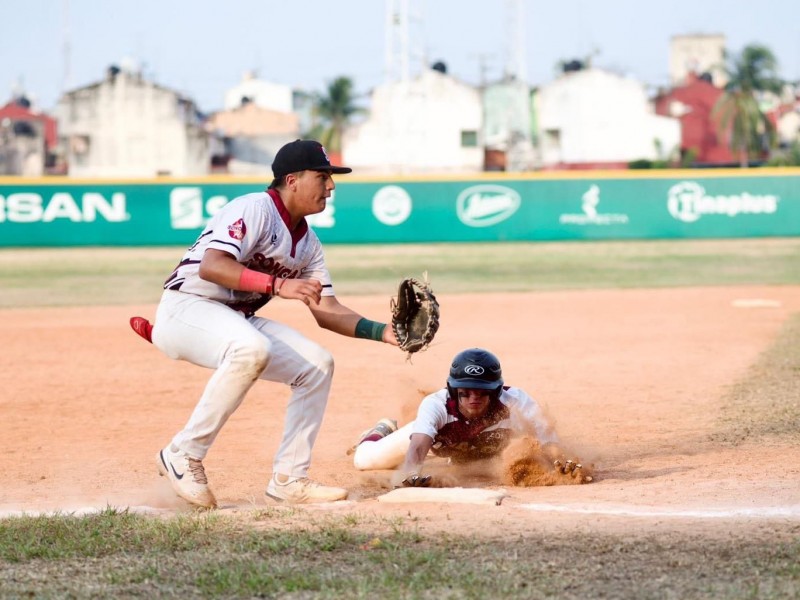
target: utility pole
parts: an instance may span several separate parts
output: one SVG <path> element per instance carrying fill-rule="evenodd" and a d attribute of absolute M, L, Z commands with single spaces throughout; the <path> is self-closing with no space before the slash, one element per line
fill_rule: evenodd
<path fill-rule="evenodd" d="M 69 90 L 72 84 L 71 63 L 71 37 L 69 19 L 69 0 L 63 0 L 62 7 L 63 12 L 62 17 L 62 34 L 63 38 L 62 45 L 62 56 L 63 64 L 62 83 L 60 92 L 62 94 Z"/>
<path fill-rule="evenodd" d="M 494 58 L 495 54 L 485 52 L 470 55 L 470 58 L 474 59 L 478 62 L 479 80 L 479 87 L 484 88 L 488 82 L 489 65 L 490 59 Z"/>
<path fill-rule="evenodd" d="M 397 81 L 406 81 L 408 77 L 409 50 L 408 45 L 408 0 L 386 0 L 385 43 L 385 70 L 384 77 L 386 82 Z"/>
<path fill-rule="evenodd" d="M 514 78 L 519 81 L 525 81 L 527 77 L 526 58 L 526 31 L 524 9 L 524 0 L 506 0 L 506 12 L 508 40 L 508 47 L 506 59 L 505 73 L 506 77 Z"/>
<path fill-rule="evenodd" d="M 423 45 L 422 34 L 423 18 L 421 9 L 413 6 L 414 0 L 385 0 L 385 59 L 384 78 L 386 82 L 399 81 L 406 81 L 410 78 L 411 62 L 412 58 L 418 60 L 424 64 L 426 58 Z M 416 36 L 412 31 L 412 26 L 415 30 Z"/>

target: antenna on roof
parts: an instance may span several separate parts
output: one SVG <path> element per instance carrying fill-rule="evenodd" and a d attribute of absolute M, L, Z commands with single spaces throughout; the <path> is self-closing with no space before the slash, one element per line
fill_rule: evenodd
<path fill-rule="evenodd" d="M 520 81 L 525 81 L 527 76 L 526 71 L 526 31 L 524 15 L 524 5 L 523 0 L 506 0 L 506 10 L 508 49 L 506 59 L 505 75 Z"/>
<path fill-rule="evenodd" d="M 71 45 L 69 21 L 69 0 L 63 0 L 62 7 L 62 53 L 63 67 L 61 93 L 63 93 L 70 89 L 72 85 L 71 62 Z"/>
<path fill-rule="evenodd" d="M 408 81 L 410 74 L 410 61 L 412 57 L 420 60 L 423 64 L 427 61 L 420 37 L 424 36 L 423 27 L 423 18 L 421 8 L 412 8 L 413 0 L 386 0 L 385 5 L 385 81 Z M 415 25 L 415 35 L 412 35 L 412 25 Z"/>

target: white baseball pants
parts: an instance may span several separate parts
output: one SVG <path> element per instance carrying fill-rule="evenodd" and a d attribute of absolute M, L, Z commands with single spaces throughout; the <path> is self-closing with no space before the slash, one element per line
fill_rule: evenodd
<path fill-rule="evenodd" d="M 331 385 L 334 368 L 333 358 L 327 350 L 286 325 L 256 316 L 248 318 L 218 302 L 178 291 L 165 290 L 158 308 L 152 336 L 154 345 L 170 357 L 215 370 L 185 427 L 172 440 L 172 444 L 193 458 L 203 459 L 230 415 L 239 407 L 247 392 L 258 378 L 290 385 L 292 392 L 286 412 L 283 436 L 273 463 L 273 472 L 295 477 L 306 477 L 311 460 L 312 449 L 322 423 Z"/>
<path fill-rule="evenodd" d="M 414 422 L 412 421 L 389 435 L 377 441 L 365 441 L 357 446 L 353 458 L 355 468 L 359 470 L 369 470 L 392 469 L 397 467 L 403 463 L 410 444 L 410 437 L 412 433 Z"/>

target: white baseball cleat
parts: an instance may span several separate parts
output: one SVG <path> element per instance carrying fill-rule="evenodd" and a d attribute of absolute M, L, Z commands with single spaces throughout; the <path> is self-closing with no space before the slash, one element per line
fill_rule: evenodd
<path fill-rule="evenodd" d="M 267 487 L 266 495 L 277 501 L 297 504 L 306 503 L 331 502 L 345 499 L 349 492 L 345 489 L 336 487 L 326 486 L 307 478 L 289 478 L 285 484 L 277 481 L 277 475 L 273 475 Z"/>
<path fill-rule="evenodd" d="M 173 451 L 172 446 L 160 450 L 156 457 L 160 475 L 168 478 L 175 492 L 182 498 L 195 505 L 206 508 L 217 508 L 216 500 L 208 485 L 208 481 L 201 460 L 193 458 L 180 451 Z"/>

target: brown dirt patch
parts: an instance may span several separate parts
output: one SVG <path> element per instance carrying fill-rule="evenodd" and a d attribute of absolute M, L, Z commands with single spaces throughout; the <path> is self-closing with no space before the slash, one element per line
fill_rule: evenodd
<path fill-rule="evenodd" d="M 734 520 L 759 525 L 776 518 L 796 525 L 800 519 L 800 447 L 775 442 L 732 446 L 715 442 L 714 433 L 723 397 L 773 341 L 789 315 L 800 310 L 800 287 L 758 287 L 463 295 L 441 296 L 442 322 L 433 347 L 408 361 L 396 349 L 364 340 L 349 339 L 318 329 L 303 305 L 277 300 L 264 313 L 294 326 L 332 350 L 338 363 L 331 397 L 310 476 L 351 489 L 351 501 L 298 511 L 369 514 L 424 520 L 431 527 L 449 528 L 457 518 L 461 533 L 538 530 L 567 523 L 624 529 L 630 526 L 677 527 Z M 169 359 L 129 331 L 128 318 L 135 313 L 152 318 L 155 306 L 0 310 L 3 359 L 0 366 L 1 513 L 114 505 L 186 510 L 156 473 L 154 455 L 185 422 L 211 372 Z M 500 355 L 507 382 L 525 389 L 545 406 L 568 449 L 596 470 L 591 485 L 513 487 L 500 507 L 399 505 L 377 502 L 376 497 L 387 491 L 388 473 L 357 473 L 345 452 L 361 431 L 386 415 L 407 422 L 423 394 L 443 386 L 451 356 L 469 346 L 483 346 Z M 205 462 L 209 478 L 224 510 L 239 511 L 268 504 L 263 493 L 280 435 L 287 389 L 259 381 L 221 434 Z M 386 298 L 352 297 L 343 302 L 373 319 L 389 318 Z M 491 473 L 467 470 L 448 474 L 455 485 L 500 487 Z M 733 304 L 740 299 L 765 299 L 781 303 L 743 307 Z"/>

